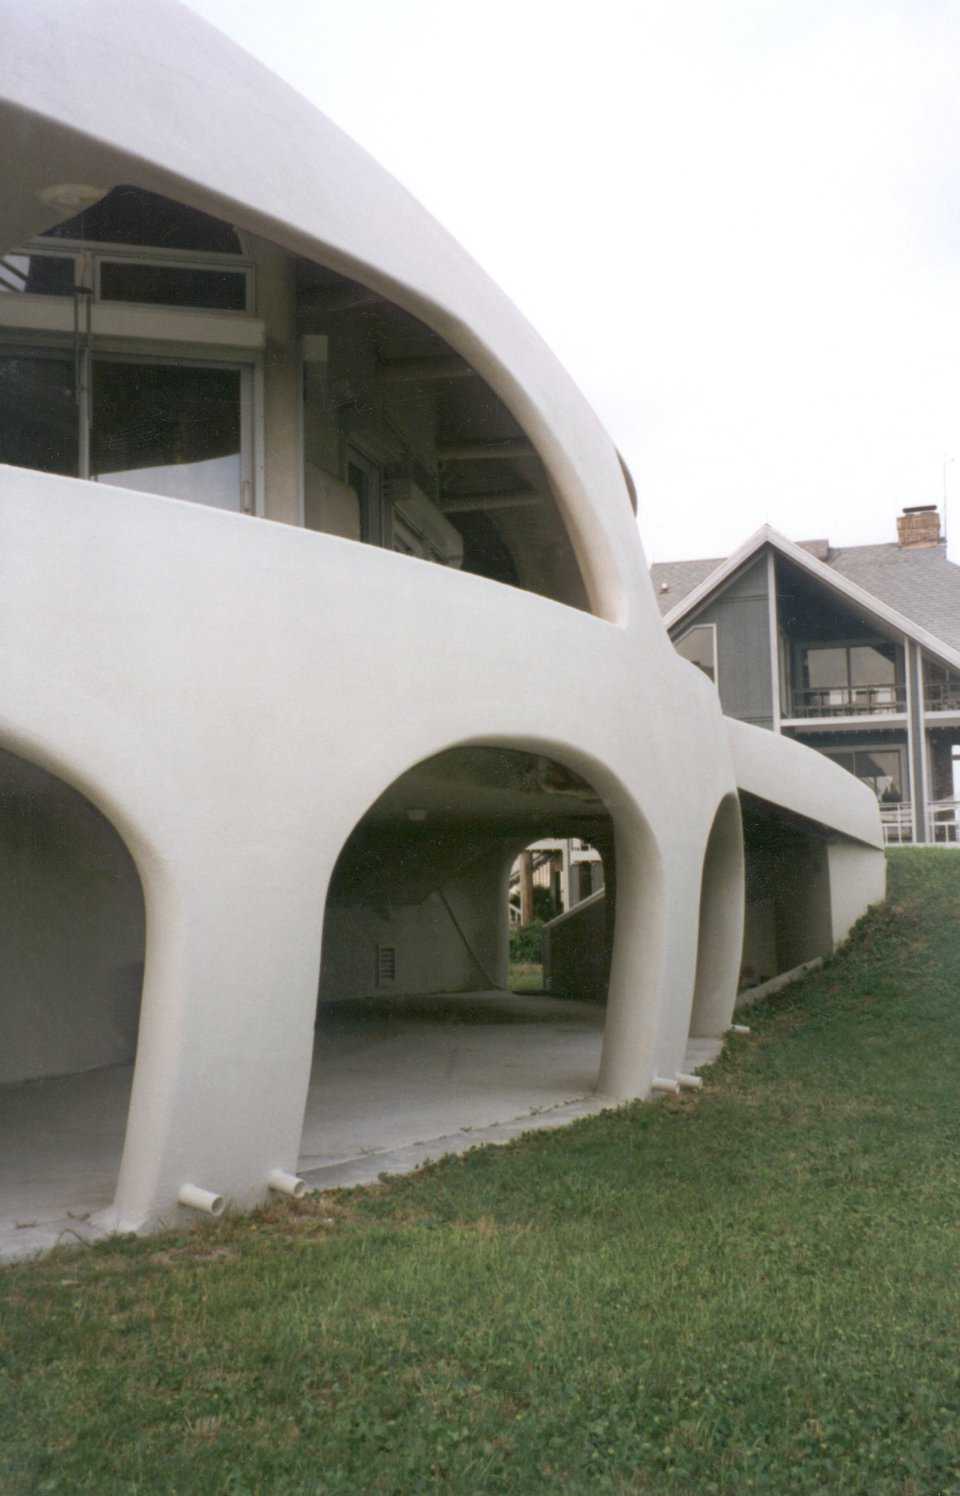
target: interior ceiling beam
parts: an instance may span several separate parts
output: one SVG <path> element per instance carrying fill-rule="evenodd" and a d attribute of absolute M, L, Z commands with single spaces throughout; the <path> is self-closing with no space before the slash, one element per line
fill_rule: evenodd
<path fill-rule="evenodd" d="M 533 447 L 527 440 L 518 439 L 491 442 L 451 442 L 438 444 L 437 457 L 441 462 L 462 461 L 472 461 L 529 458 L 535 457 L 536 453 Z"/>
<path fill-rule="evenodd" d="M 376 293 L 360 286 L 333 286 L 316 288 L 299 293 L 297 304 L 297 310 L 300 315 L 328 315 L 352 310 L 380 303 L 383 299 Z"/>
<path fill-rule="evenodd" d="M 459 355 L 438 355 L 436 356 L 387 359 L 381 361 L 377 370 L 377 378 L 381 381 L 392 382 L 448 380 L 475 377 L 475 372 Z"/>
<path fill-rule="evenodd" d="M 499 510 L 537 506 L 543 503 L 544 498 L 542 494 L 529 490 L 524 491 L 453 496 L 440 498 L 440 508 L 444 514 L 478 512 L 490 512 Z"/>

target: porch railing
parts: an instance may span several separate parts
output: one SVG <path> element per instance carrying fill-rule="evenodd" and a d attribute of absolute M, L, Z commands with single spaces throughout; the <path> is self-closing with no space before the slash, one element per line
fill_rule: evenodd
<path fill-rule="evenodd" d="M 951 684 L 927 683 L 924 688 L 924 706 L 927 711 L 947 711 L 960 712 L 960 684 Z"/>
<path fill-rule="evenodd" d="M 912 844 L 914 840 L 912 806 L 908 803 L 901 803 L 894 806 L 881 806 L 880 813 L 883 833 L 884 845 L 892 846 Z"/>
<path fill-rule="evenodd" d="M 930 803 L 928 807 L 927 824 L 927 839 L 932 843 L 960 848 L 960 800 L 953 799 Z"/>
<path fill-rule="evenodd" d="M 806 688 L 792 691 L 792 713 L 795 718 L 861 715 L 879 715 L 906 712 L 906 689 L 904 685 L 881 685 Z"/>

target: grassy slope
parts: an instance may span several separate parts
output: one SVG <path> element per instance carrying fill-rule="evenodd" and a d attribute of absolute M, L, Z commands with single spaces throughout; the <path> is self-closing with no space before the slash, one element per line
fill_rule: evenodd
<path fill-rule="evenodd" d="M 482 1150 L 365 1194 L 331 1196 L 197 1234 L 110 1245 L 0 1272 L 0 1488 L 7 1492 L 451 1492 L 862 1493 L 921 1496 L 960 1491 L 960 1130 L 956 1097 L 960 1043 L 960 854 L 907 851 L 892 856 L 892 907 L 868 919 L 840 959 L 752 1016 L 753 1037 L 733 1043 L 697 1098 L 633 1107 L 499 1150 Z"/>

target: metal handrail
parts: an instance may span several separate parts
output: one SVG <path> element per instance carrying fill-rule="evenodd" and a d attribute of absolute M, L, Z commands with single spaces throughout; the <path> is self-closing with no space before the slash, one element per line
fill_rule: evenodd
<path fill-rule="evenodd" d="M 912 805 L 908 802 L 902 802 L 895 805 L 880 806 L 880 816 L 885 846 L 912 844 L 914 836 Z"/>
<path fill-rule="evenodd" d="M 902 685 L 877 685 L 806 688 L 792 691 L 792 708 L 794 717 L 821 717 L 855 715 L 880 715 L 906 711 L 906 688 Z"/>
<path fill-rule="evenodd" d="M 924 705 L 926 710 L 939 711 L 960 711 L 960 684 L 953 685 L 938 683 L 931 684 L 927 683 L 924 688 Z"/>
<path fill-rule="evenodd" d="M 936 844 L 960 847 L 960 800 L 950 799 L 929 803 L 927 810 L 927 832 L 929 841 Z"/>

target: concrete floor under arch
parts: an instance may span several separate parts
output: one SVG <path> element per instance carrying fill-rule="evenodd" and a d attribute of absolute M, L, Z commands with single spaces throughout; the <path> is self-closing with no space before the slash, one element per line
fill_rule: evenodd
<path fill-rule="evenodd" d="M 370 1183 L 382 1173 L 406 1173 L 428 1160 L 486 1143 L 504 1143 L 528 1130 L 558 1127 L 613 1104 L 593 1093 L 599 1064 L 605 1010 L 589 1003 L 492 992 L 333 1003 L 321 1005 L 298 1169 L 315 1189 Z M 117 1172 L 133 1066 L 116 1067 L 0 1087 L 0 1133 L 6 1140 L 0 1167 L 0 1262 L 42 1251 L 61 1241 L 92 1241 L 102 1236 L 89 1217 L 110 1204 Z M 708 1064 L 720 1047 L 690 1051 L 687 1065 Z"/>

